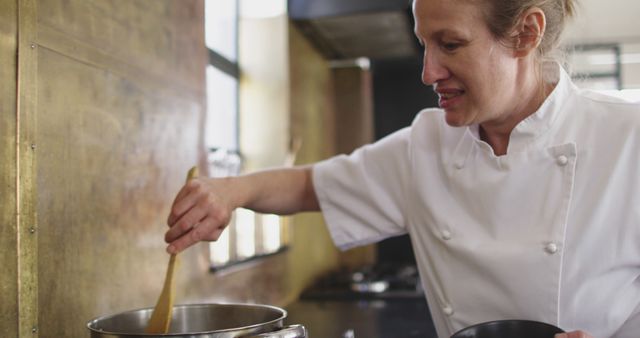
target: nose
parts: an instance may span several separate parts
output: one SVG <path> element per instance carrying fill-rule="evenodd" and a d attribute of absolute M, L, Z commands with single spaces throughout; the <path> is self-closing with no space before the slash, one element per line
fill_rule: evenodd
<path fill-rule="evenodd" d="M 447 68 L 443 65 L 441 58 L 435 51 L 429 51 L 425 47 L 423 58 L 422 81 L 425 85 L 432 85 L 441 80 L 445 79 L 449 77 L 449 72 Z"/>

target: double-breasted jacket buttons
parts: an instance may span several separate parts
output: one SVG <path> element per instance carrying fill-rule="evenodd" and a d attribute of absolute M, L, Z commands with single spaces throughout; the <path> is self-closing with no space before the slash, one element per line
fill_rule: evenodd
<path fill-rule="evenodd" d="M 454 312 L 453 308 L 449 305 L 445 305 L 442 309 L 443 313 L 448 316 L 450 316 L 454 314 Z"/>
<path fill-rule="evenodd" d="M 558 251 L 558 247 L 556 243 L 552 242 L 550 242 L 546 244 L 544 250 L 549 254 L 554 254 Z"/>
<path fill-rule="evenodd" d="M 556 158 L 557 164 L 561 166 L 565 166 L 568 162 L 569 161 L 566 155 L 561 155 Z"/>

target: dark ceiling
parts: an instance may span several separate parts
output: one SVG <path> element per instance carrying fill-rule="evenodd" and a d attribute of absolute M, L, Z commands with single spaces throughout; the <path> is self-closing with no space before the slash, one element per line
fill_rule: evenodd
<path fill-rule="evenodd" d="M 293 21 L 327 59 L 333 60 L 350 59 L 361 57 L 376 59 L 407 57 L 418 55 L 419 51 L 416 40 L 413 34 L 413 24 L 410 6 L 412 0 L 288 0 L 288 6 L 289 16 Z"/>

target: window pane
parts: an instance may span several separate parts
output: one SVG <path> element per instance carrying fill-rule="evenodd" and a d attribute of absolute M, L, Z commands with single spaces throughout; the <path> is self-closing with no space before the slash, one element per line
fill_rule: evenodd
<path fill-rule="evenodd" d="M 216 242 L 210 243 L 210 260 L 214 266 L 222 266 L 230 261 L 230 240 L 229 236 L 230 230 L 226 229 L 221 235 Z"/>
<path fill-rule="evenodd" d="M 225 149 L 216 149 L 208 153 L 209 175 L 212 177 L 220 177 L 235 176 L 239 174 L 242 166 L 242 160 L 240 156 L 235 152 L 229 151 Z"/>
<path fill-rule="evenodd" d="M 233 150 L 237 150 L 237 94 L 238 88 L 236 79 L 209 65 L 206 72 L 207 78 L 207 119 L 206 126 L 205 145 L 209 148 L 223 148 Z"/>
<path fill-rule="evenodd" d="M 255 244 L 255 214 L 253 211 L 246 209 L 240 208 L 236 210 L 236 224 L 235 222 L 237 252 L 238 258 L 242 259 L 254 256 L 256 252 Z"/>
<path fill-rule="evenodd" d="M 241 16 L 244 17 L 262 18 L 275 17 L 281 15 L 285 15 L 287 12 L 287 0 L 240 0 L 240 6 Z"/>
<path fill-rule="evenodd" d="M 269 253 L 276 252 L 281 246 L 281 231 L 280 216 L 272 214 L 262 215 L 262 246 L 265 253 Z"/>
<path fill-rule="evenodd" d="M 206 46 L 232 61 L 237 61 L 236 43 L 237 39 L 237 0 L 205 0 L 205 42 Z"/>
<path fill-rule="evenodd" d="M 571 71 L 574 73 L 588 74 L 599 73 L 616 73 L 616 56 L 613 50 L 609 49 L 597 49 L 599 50 L 576 51 L 571 54 L 569 61 L 571 65 Z"/>

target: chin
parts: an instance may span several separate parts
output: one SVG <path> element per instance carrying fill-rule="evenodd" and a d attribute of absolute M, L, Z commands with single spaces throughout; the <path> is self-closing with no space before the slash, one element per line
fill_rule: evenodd
<path fill-rule="evenodd" d="M 445 111 L 445 120 L 448 125 L 454 127 L 460 127 L 468 125 L 467 121 L 466 120 L 461 114 L 453 112 Z"/>

